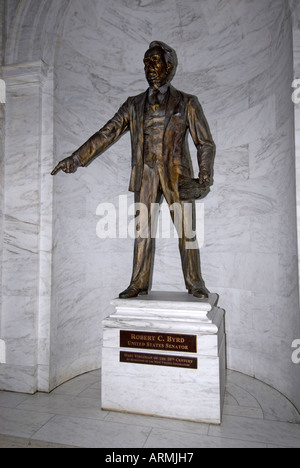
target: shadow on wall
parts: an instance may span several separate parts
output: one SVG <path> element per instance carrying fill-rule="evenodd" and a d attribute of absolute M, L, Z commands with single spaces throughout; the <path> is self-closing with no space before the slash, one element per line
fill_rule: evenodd
<path fill-rule="evenodd" d="M 205 201 L 205 245 L 201 254 L 203 274 L 210 289 L 220 293 L 220 305 L 227 310 L 228 357 L 229 367 L 253 375 L 278 389 L 300 406 L 299 377 L 290 358 L 291 341 L 299 337 L 298 301 L 296 288 L 295 203 L 294 189 L 293 128 L 291 90 L 293 67 L 291 25 L 287 4 L 281 0 L 226 0 L 175 2 L 171 0 L 145 2 L 116 0 L 81 0 L 44 2 L 8 0 L 8 4 L 19 5 L 8 26 L 9 38 L 6 50 L 7 65 L 43 59 L 54 70 L 55 88 L 54 97 L 45 92 L 44 132 L 35 136 L 43 140 L 45 160 L 53 156 L 49 145 L 55 141 L 55 160 L 60 160 L 65 153 L 72 152 L 112 116 L 125 99 L 146 89 L 143 73 L 142 55 L 151 40 L 159 39 L 173 46 L 178 54 L 180 63 L 174 86 L 199 97 L 217 143 L 215 182 L 212 193 Z M 37 362 L 46 379 L 52 372 L 54 384 L 96 366 L 99 362 L 101 318 L 105 317 L 110 299 L 128 284 L 115 284 L 119 281 L 129 282 L 133 244 L 124 240 L 102 242 L 96 235 L 96 207 L 103 201 L 113 201 L 127 190 L 130 167 L 130 140 L 126 136 L 93 165 L 70 178 L 62 177 L 45 193 L 46 175 L 39 185 L 55 216 L 53 224 L 55 251 L 48 250 L 54 268 L 48 279 L 56 296 L 51 303 L 52 309 L 37 312 L 51 328 L 49 350 L 44 336 L 36 337 L 34 327 L 31 331 L 34 366 L 36 341 L 41 340 L 41 348 L 48 360 Z M 6 220 L 22 218 L 34 180 L 28 179 L 28 191 L 23 190 L 24 180 L 16 154 L 16 142 L 12 135 L 7 138 L 6 147 L 12 151 L 5 156 L 16 166 L 6 173 L 5 197 L 12 210 L 5 213 Z M 182 283 L 177 244 L 165 243 L 156 262 L 155 287 L 180 289 Z M 6 117 L 7 129 L 21 128 L 20 149 L 29 161 L 32 154 L 26 139 L 27 121 L 33 101 L 22 94 L 6 106 L 16 114 Z M 17 351 L 16 365 L 21 366 L 20 337 L 0 335 Z M 24 311 L 19 312 L 20 334 L 27 323 L 37 323 L 31 306 L 26 322 Z M 28 272 L 24 247 L 25 241 L 32 242 L 30 233 L 21 239 L 20 266 Z M 7 324 L 11 323 L 12 312 L 6 304 L 2 310 Z M 9 294 L 16 299 L 22 293 L 10 286 Z M 48 96 L 54 99 L 54 111 L 48 113 Z M 16 200 L 16 186 L 20 179 L 20 197 Z M 27 135 L 35 129 L 31 124 Z M 34 287 L 40 278 L 33 278 Z M 8 335 L 13 327 L 7 325 Z M 287 311 L 282 321 L 282 310 Z M 166 276 L 166 268 L 172 271 Z M 14 280 L 18 273 L 15 267 Z"/>

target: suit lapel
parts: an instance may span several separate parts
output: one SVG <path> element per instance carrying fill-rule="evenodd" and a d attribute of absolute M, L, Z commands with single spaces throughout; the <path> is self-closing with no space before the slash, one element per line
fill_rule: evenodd
<path fill-rule="evenodd" d="M 180 102 L 180 94 L 174 87 L 170 86 L 169 92 L 169 96 L 166 113 L 165 124 L 165 130 L 166 130 L 171 118 L 176 112 L 178 110 L 178 106 Z"/>
<path fill-rule="evenodd" d="M 139 132 L 141 128 L 143 131 L 144 112 L 145 105 L 148 91 L 146 91 L 140 95 L 137 102 L 136 109 L 138 124 L 138 126 Z"/>
<path fill-rule="evenodd" d="M 144 137 L 144 111 L 146 102 L 147 94 L 147 90 L 146 92 L 141 94 L 138 98 L 136 105 L 135 112 L 136 112 L 134 125 L 135 127 L 136 137 L 136 141 L 137 147 L 141 153 L 143 151 Z"/>
<path fill-rule="evenodd" d="M 133 108 L 131 118 L 131 124 L 132 142 L 133 140 L 132 149 L 132 164 L 134 173 L 133 174 L 133 180 L 131 183 L 131 188 L 134 192 L 140 190 L 141 180 L 142 182 L 143 166 L 143 162 L 144 132 L 144 111 L 146 100 L 147 95 L 147 91 L 143 93 L 136 97 Z"/>

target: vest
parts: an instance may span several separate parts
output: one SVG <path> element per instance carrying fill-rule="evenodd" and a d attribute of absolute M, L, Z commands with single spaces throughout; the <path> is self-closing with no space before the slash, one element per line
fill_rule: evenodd
<path fill-rule="evenodd" d="M 146 103 L 144 117 L 144 163 L 153 168 L 156 162 L 163 164 L 163 141 L 165 121 L 166 112 L 167 98 L 168 93 L 167 92 L 161 103 L 153 106 L 147 101 Z"/>

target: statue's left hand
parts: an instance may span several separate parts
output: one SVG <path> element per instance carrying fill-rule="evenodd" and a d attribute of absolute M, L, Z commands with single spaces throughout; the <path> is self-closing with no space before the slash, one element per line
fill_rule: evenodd
<path fill-rule="evenodd" d="M 206 188 L 210 186 L 211 184 L 211 177 L 209 172 L 204 170 L 200 172 L 199 177 L 199 184 L 204 188 Z"/>

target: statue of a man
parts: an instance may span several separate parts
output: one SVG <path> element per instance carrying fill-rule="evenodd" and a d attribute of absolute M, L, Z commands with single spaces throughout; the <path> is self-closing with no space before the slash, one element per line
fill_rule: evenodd
<path fill-rule="evenodd" d="M 135 193 L 135 202 L 144 204 L 147 208 L 148 226 L 153 225 L 151 205 L 160 201 L 163 194 L 169 206 L 172 218 L 174 223 L 174 214 L 171 207 L 178 203 L 182 208 L 182 222 L 179 246 L 186 287 L 189 293 L 198 298 L 207 298 L 209 293 L 201 276 L 199 248 L 187 248 L 187 243 L 191 241 L 186 235 L 185 213 L 183 200 L 180 194 L 180 180 L 192 180 L 192 174 L 187 136 L 190 132 L 197 150 L 199 169 L 199 184 L 205 191 L 212 183 L 212 173 L 215 150 L 215 146 L 201 106 L 196 97 L 177 90 L 169 84 L 175 75 L 177 64 L 177 56 L 174 50 L 163 42 L 153 41 L 145 55 L 144 60 L 146 78 L 149 84 L 147 91 L 133 97 L 129 97 L 111 120 L 72 155 L 59 163 L 51 174 L 55 175 L 60 169 L 66 173 L 74 173 L 79 166 L 87 166 L 93 159 L 101 154 L 123 134 L 129 130 L 131 134 L 132 152 L 132 169 L 129 190 Z M 120 298 L 129 298 L 148 294 L 153 253 L 153 233 L 148 228 L 148 236 L 137 234 L 135 242 L 132 280 L 128 288 L 120 294 Z"/>

